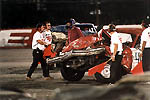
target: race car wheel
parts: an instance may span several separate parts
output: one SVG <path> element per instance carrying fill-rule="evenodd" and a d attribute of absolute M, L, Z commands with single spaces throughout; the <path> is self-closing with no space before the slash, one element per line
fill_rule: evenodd
<path fill-rule="evenodd" d="M 78 81 L 82 79 L 85 73 L 85 71 L 82 71 L 76 70 L 72 68 L 64 66 L 64 67 L 61 68 L 61 73 L 64 79 L 70 81 Z"/>

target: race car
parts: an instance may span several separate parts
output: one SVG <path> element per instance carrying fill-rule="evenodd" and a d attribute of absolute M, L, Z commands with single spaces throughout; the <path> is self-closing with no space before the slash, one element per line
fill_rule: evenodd
<path fill-rule="evenodd" d="M 111 55 L 110 53 L 109 44 L 110 36 L 108 32 L 106 27 L 104 27 L 103 30 L 103 32 L 101 32 L 103 38 L 100 38 L 95 35 L 91 35 L 83 37 L 80 38 L 72 42 L 67 46 L 64 46 L 58 57 L 50 58 L 47 59 L 47 63 L 59 63 L 59 66 L 61 66 L 61 73 L 64 79 L 70 81 L 77 81 L 81 80 L 84 76 L 85 72 L 92 68 L 109 60 Z M 123 71 L 122 75 L 126 75 L 126 74 L 130 73 L 133 68 L 139 61 L 139 42 L 140 36 L 142 32 L 142 27 L 141 29 L 140 25 L 129 25 L 131 26 L 125 25 L 118 25 L 117 27 L 116 25 L 117 31 L 123 39 L 123 45 L 124 50 L 123 53 L 122 66 Z M 93 74 L 98 81 L 102 82 L 107 81 L 107 80 L 110 76 L 110 71 L 111 63 L 110 65 L 109 63 L 105 65 L 101 72 L 97 73 L 93 73 Z"/>

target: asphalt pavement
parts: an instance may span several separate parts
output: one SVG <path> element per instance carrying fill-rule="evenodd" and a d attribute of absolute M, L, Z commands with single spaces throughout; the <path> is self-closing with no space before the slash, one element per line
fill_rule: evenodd
<path fill-rule="evenodd" d="M 19 99 L 12 99 L 17 95 L 21 95 L 25 98 L 26 97 L 27 99 L 20 99 L 23 100 L 75 100 L 150 100 L 150 73 L 148 73 L 144 75 L 135 76 L 131 76 L 131 75 L 127 76 L 115 84 L 102 84 L 96 81 L 94 77 L 89 77 L 86 72 L 84 77 L 81 81 L 73 82 L 69 82 L 64 80 L 61 75 L 59 67 L 53 70 L 50 70 L 50 75 L 55 78 L 52 80 L 43 80 L 42 73 L 42 71 L 40 65 L 38 67 L 35 71 L 32 76 L 33 80 L 29 81 L 25 80 L 26 74 L 28 72 L 30 65 L 32 61 L 32 50 L 30 49 L 0 49 L 0 96 L 1 100 L 21 100 Z M 114 94 L 110 96 L 110 92 Z"/>

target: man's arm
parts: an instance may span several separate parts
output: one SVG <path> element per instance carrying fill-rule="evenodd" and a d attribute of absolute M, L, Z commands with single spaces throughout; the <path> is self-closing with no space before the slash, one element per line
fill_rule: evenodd
<path fill-rule="evenodd" d="M 146 45 L 146 41 L 143 41 L 142 44 L 140 57 L 142 57 L 143 53 L 143 51 Z"/>
<path fill-rule="evenodd" d="M 47 45 L 47 43 L 41 40 L 37 40 L 38 43 L 42 45 Z"/>
<path fill-rule="evenodd" d="M 143 52 L 144 49 L 146 45 L 146 41 L 143 41 L 141 51 Z"/>
<path fill-rule="evenodd" d="M 118 49 L 118 44 L 114 44 L 114 51 L 112 57 L 112 61 L 115 61 L 115 57 Z"/>

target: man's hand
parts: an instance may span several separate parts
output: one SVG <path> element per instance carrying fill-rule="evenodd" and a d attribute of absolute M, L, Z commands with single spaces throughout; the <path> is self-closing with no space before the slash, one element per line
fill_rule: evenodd
<path fill-rule="evenodd" d="M 139 56 L 141 59 L 143 55 L 142 51 Z"/>
<path fill-rule="evenodd" d="M 115 61 L 115 56 L 113 54 L 111 57 L 112 61 Z"/>

